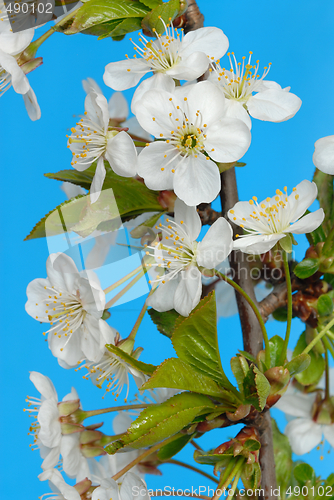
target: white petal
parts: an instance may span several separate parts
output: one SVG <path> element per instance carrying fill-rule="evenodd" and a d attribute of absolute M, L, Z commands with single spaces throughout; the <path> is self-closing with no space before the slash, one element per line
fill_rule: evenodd
<path fill-rule="evenodd" d="M 137 171 L 137 152 L 133 141 L 129 135 L 126 132 L 122 131 L 112 138 L 108 140 L 106 153 L 105 156 L 114 172 L 120 176 L 129 177 L 136 175 Z"/>
<path fill-rule="evenodd" d="M 81 349 L 85 356 L 89 361 L 98 362 L 102 357 L 104 350 L 104 344 L 101 345 L 101 334 L 99 326 L 100 324 L 99 320 L 95 318 L 89 314 L 87 314 L 83 323 L 80 336 L 81 338 Z"/>
<path fill-rule="evenodd" d="M 315 394 L 302 394 L 295 391 L 289 394 L 285 393 L 276 404 L 275 407 L 287 414 L 296 417 L 301 417 L 310 418 L 311 412 L 312 407 L 315 399 Z"/>
<path fill-rule="evenodd" d="M 186 232 L 191 240 L 196 240 L 200 233 L 202 226 L 200 218 L 195 206 L 187 206 L 181 199 L 177 198 L 175 202 L 174 208 L 175 216 L 175 222 L 181 225 L 181 220 L 184 225 Z"/>
<path fill-rule="evenodd" d="M 125 119 L 128 117 L 129 113 L 129 107 L 126 99 L 124 96 L 121 92 L 115 92 L 111 97 L 109 100 L 108 104 L 109 114 L 110 118 L 121 118 Z"/>
<path fill-rule="evenodd" d="M 38 372 L 32 371 L 29 377 L 31 381 L 35 387 L 41 394 L 45 399 L 53 399 L 57 404 L 58 400 L 58 396 L 55 388 L 51 380 L 47 377 Z"/>
<path fill-rule="evenodd" d="M 285 433 L 289 439 L 293 452 L 298 455 L 302 455 L 309 452 L 316 446 L 320 443 L 322 436 L 322 429 L 320 425 L 315 423 L 310 419 L 302 418 L 298 418 L 289 422 L 285 430 Z"/>
<path fill-rule="evenodd" d="M 193 85 L 187 99 L 188 111 L 185 107 L 187 116 L 192 123 L 195 123 L 197 118 L 196 114 L 199 109 L 202 120 L 202 125 L 206 124 L 209 128 L 205 129 L 208 131 L 211 125 L 219 121 L 225 112 L 226 100 L 224 95 L 216 85 L 208 81 L 204 81 Z"/>
<path fill-rule="evenodd" d="M 40 119 L 41 115 L 41 111 L 35 94 L 31 87 L 27 90 L 29 91 L 22 95 L 25 105 L 29 118 L 33 121 Z"/>
<path fill-rule="evenodd" d="M 65 194 L 69 200 L 70 199 L 73 198 L 79 195 L 85 195 L 86 191 L 82 188 L 70 182 L 63 182 L 60 188 Z"/>
<path fill-rule="evenodd" d="M 132 472 L 127 472 L 124 477 L 122 483 L 120 490 L 120 494 L 121 500 L 138 500 L 138 497 L 143 500 L 150 500 L 149 494 L 148 494 L 145 482 L 142 479 Z M 136 494 L 136 490 L 139 492 Z"/>
<path fill-rule="evenodd" d="M 302 216 L 309 207 L 315 201 L 318 192 L 317 187 L 315 183 L 308 180 L 304 180 L 296 186 L 296 190 L 291 193 L 288 198 L 289 207 L 290 211 L 290 222 L 294 222 Z"/>
<path fill-rule="evenodd" d="M 98 162 L 97 160 L 97 165 L 93 180 L 91 184 L 90 191 L 90 200 L 92 204 L 96 202 L 100 196 L 104 181 L 106 173 L 105 167 L 104 165 L 104 161 L 102 157 L 99 157 Z"/>
<path fill-rule="evenodd" d="M 119 412 L 121 413 L 117 413 L 117 414 L 113 420 L 112 424 L 113 430 L 115 434 L 120 434 L 127 431 L 127 430 L 130 426 L 132 424 L 133 420 L 126 412 Z"/>
<path fill-rule="evenodd" d="M 185 159 L 177 166 L 174 179 L 174 188 L 175 194 L 189 206 L 194 206 L 204 202 L 210 203 L 216 198 L 220 190 L 220 176 L 218 168 L 216 164 L 210 160 L 207 160 L 203 154 L 199 153 L 197 158 L 191 156 Z"/>
<path fill-rule="evenodd" d="M 34 28 L 27 29 L 23 31 L 15 33 L 9 30 L 11 30 L 10 22 L 2 21 L 9 29 L 5 31 L 1 25 L 0 40 L 0 44 L 1 50 L 11 55 L 15 55 L 20 53 L 29 45 L 33 38 L 34 34 Z M 4 4 L 0 5 L 0 9 L 5 8 Z"/>
<path fill-rule="evenodd" d="M 27 293 L 28 300 L 25 305 L 25 309 L 28 314 L 33 318 L 41 322 L 50 322 L 47 316 L 46 309 L 47 298 L 49 298 L 49 290 L 45 289 L 51 286 L 50 281 L 47 279 L 37 278 L 28 284 L 26 293 Z"/>
<path fill-rule="evenodd" d="M 52 448 L 60 445 L 61 437 L 61 428 L 59 418 L 59 414 L 56 401 L 50 399 L 46 399 L 42 404 L 38 413 L 38 421 L 41 427 L 39 433 L 39 438 L 44 445 L 50 448 Z"/>
<path fill-rule="evenodd" d="M 334 448 L 334 425 L 332 424 L 330 425 L 325 425 L 323 426 L 323 430 L 324 436 L 331 446 Z"/>
<path fill-rule="evenodd" d="M 276 122 L 280 122 L 285 121 L 293 117 L 297 112 L 299 110 L 302 103 L 301 99 L 292 93 L 277 89 L 270 89 L 263 92 L 260 92 L 250 98 L 247 102 L 247 107 L 249 112 L 252 117 L 262 120 Z"/>
<path fill-rule="evenodd" d="M 150 144 L 150 145 L 142 150 L 138 157 L 137 170 L 139 175 L 144 178 L 145 183 L 149 189 L 156 190 L 169 189 L 173 189 L 174 175 L 171 170 L 175 166 L 175 162 L 166 167 L 162 166 L 175 156 L 174 147 L 163 141 L 159 141 Z M 165 154 L 168 157 L 164 158 Z"/>
<path fill-rule="evenodd" d="M 197 256 L 196 258 L 198 265 L 202 266 L 208 269 L 215 268 L 218 264 L 226 259 L 230 253 L 233 245 L 232 238 L 233 233 L 230 224 L 221 216 L 209 229 L 202 241 L 198 244 L 197 251 Z"/>
<path fill-rule="evenodd" d="M 251 140 L 251 134 L 249 129 L 245 123 L 240 120 L 232 118 L 224 118 L 208 127 L 207 132 L 207 137 L 205 143 L 205 149 L 212 159 L 219 162 L 229 163 L 240 159 L 245 154 L 249 147 Z"/>
<path fill-rule="evenodd" d="M 85 110 L 88 116 L 93 122 L 97 124 L 105 131 L 107 131 L 109 121 L 109 117 L 108 102 L 103 94 L 99 94 L 94 90 L 92 89 L 85 99 Z"/>
<path fill-rule="evenodd" d="M 94 271 L 90 270 L 81 271 L 80 276 L 77 280 L 76 288 L 82 304 L 82 306 L 87 312 L 91 314 L 97 318 L 100 318 L 105 307 L 105 294 L 102 289 L 98 278 Z"/>
<path fill-rule="evenodd" d="M 79 435 L 81 433 L 73 433 L 75 434 L 66 435 L 62 437 L 60 450 L 63 460 L 63 469 L 66 474 L 71 478 L 76 477 L 80 469 L 83 457 L 80 450 Z"/>
<path fill-rule="evenodd" d="M 192 266 L 185 271 L 181 271 L 181 279 L 177 288 L 174 295 L 174 308 L 177 312 L 183 316 L 189 316 L 190 312 L 194 309 L 199 302 L 201 297 L 202 289 L 201 274 L 197 267 Z"/>
<path fill-rule="evenodd" d="M 117 333 L 117 330 L 109 325 L 107 322 L 100 318 L 99 323 L 99 328 L 101 335 L 101 346 L 106 344 L 113 343 L 114 343 L 115 338 Z"/>
<path fill-rule="evenodd" d="M 160 90 L 164 90 L 170 93 L 173 93 L 175 89 L 175 85 L 174 81 L 172 77 L 168 76 L 164 73 L 156 73 L 151 77 L 145 80 L 139 85 L 134 94 L 131 104 L 131 109 L 134 114 L 136 114 L 135 108 L 137 103 L 141 100 L 144 94 L 148 91 L 155 89 Z"/>
<path fill-rule="evenodd" d="M 58 446 L 53 448 L 49 448 L 45 447 L 44 450 L 47 449 L 50 451 L 46 454 L 41 466 L 43 470 L 46 470 L 54 468 L 58 464 L 59 460 L 60 450 L 60 446 Z"/>
<path fill-rule="evenodd" d="M 306 215 L 290 226 L 289 230 L 285 230 L 285 233 L 301 234 L 308 233 L 313 231 L 320 226 L 324 219 L 325 215 L 323 209 L 321 208 L 312 213 Z"/>
<path fill-rule="evenodd" d="M 188 56 L 182 57 L 181 61 L 173 66 L 173 67 L 165 72 L 170 77 L 180 80 L 185 80 L 189 81 L 194 80 L 199 77 L 205 73 L 207 69 L 209 64 L 209 60 L 207 56 L 202 52 L 194 52 Z"/>
<path fill-rule="evenodd" d="M 89 94 L 93 89 L 96 93 L 100 94 L 104 94 L 103 93 L 100 87 L 95 80 L 89 77 L 87 79 L 82 81 L 83 87 L 86 94 Z"/>
<path fill-rule="evenodd" d="M 145 131 L 139 124 L 137 118 L 134 116 L 122 123 L 123 127 L 128 127 L 129 129 L 128 133 L 136 136 L 140 138 L 144 139 L 144 141 L 151 141 L 152 139 L 152 135 Z"/>
<path fill-rule="evenodd" d="M 239 250 L 245 253 L 252 254 L 262 254 L 268 252 L 276 243 L 276 242 L 285 237 L 285 234 L 274 234 L 270 235 L 247 236 L 238 238 L 233 242 L 233 250 Z"/>
<path fill-rule="evenodd" d="M 151 296 L 146 300 L 146 304 L 151 307 L 157 311 L 162 312 L 168 311 L 174 308 L 174 295 L 176 290 L 178 286 L 179 280 L 178 278 L 167 280 L 167 278 L 165 283 L 161 283 Z"/>
<path fill-rule="evenodd" d="M 196 51 L 204 52 L 208 56 L 216 60 L 222 57 L 227 51 L 229 44 L 228 38 L 226 36 L 220 28 L 212 27 L 206 27 L 187 33 L 183 39 L 180 54 L 183 57 L 187 57 L 192 53 Z"/>
<path fill-rule="evenodd" d="M 117 91 L 122 91 L 130 88 L 136 86 L 144 74 L 150 71 L 150 67 L 148 66 L 147 62 L 142 59 L 126 59 L 126 60 L 110 63 L 105 68 L 105 72 L 103 76 L 104 83 L 108 86 Z"/>
<path fill-rule="evenodd" d="M 315 150 L 313 156 L 313 162 L 316 167 L 323 172 L 334 176 L 334 136 L 329 136 L 319 139 L 315 144 Z"/>
<path fill-rule="evenodd" d="M 15 91 L 20 94 L 24 94 L 28 92 L 30 88 L 30 86 L 27 78 L 14 57 L 4 52 L 0 48 L 0 64 L 7 72 L 11 74 L 12 78 L 12 84 Z"/>
<path fill-rule="evenodd" d="M 75 291 L 75 282 L 78 276 L 78 271 L 74 262 L 72 258 L 71 258 L 65 254 L 58 252 L 59 253 L 54 253 L 49 256 L 46 263 L 47 274 L 51 284 L 55 289 L 55 293 L 58 291 L 66 290 L 71 293 Z"/>
<path fill-rule="evenodd" d="M 244 122 L 251 131 L 252 124 L 251 120 L 247 111 L 242 104 L 238 101 L 234 99 L 226 99 L 226 110 L 225 115 L 226 117 L 235 118 L 240 120 Z"/>
<path fill-rule="evenodd" d="M 76 366 L 84 357 L 81 347 L 81 337 L 82 331 L 80 326 L 78 329 L 74 331 L 71 335 L 68 341 L 68 337 L 62 336 L 60 338 L 52 332 L 49 333 L 48 339 L 49 347 L 53 355 L 59 359 L 64 361 L 69 366 L 63 366 L 67 368 Z"/>

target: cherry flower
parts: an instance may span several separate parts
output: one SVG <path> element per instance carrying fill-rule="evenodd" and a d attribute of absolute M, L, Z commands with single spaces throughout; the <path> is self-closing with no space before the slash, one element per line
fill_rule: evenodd
<path fill-rule="evenodd" d="M 0 84 L 0 97 L 12 86 L 14 91 L 22 96 L 30 119 L 34 121 L 40 118 L 41 114 L 40 108 L 37 102 L 36 96 L 29 83 L 28 79 L 25 74 L 25 70 L 29 71 L 28 67 L 29 63 L 20 67 L 15 56 L 22 52 L 30 43 L 34 35 L 34 30 L 30 29 L 17 33 L 13 33 L 7 15 L 5 14 L 6 8 L 2 2 L 0 2 Z M 34 68 L 42 62 L 36 60 Z"/>
<path fill-rule="evenodd" d="M 144 500 L 150 500 L 150 497 L 148 493 L 146 483 L 142 479 L 132 472 L 127 472 L 124 476 L 121 485 L 112 479 L 106 479 L 102 480 L 101 485 L 94 490 L 92 496 L 92 500 L 133 500 L 133 498 L 139 497 Z"/>
<path fill-rule="evenodd" d="M 104 80 L 105 84 L 114 89 L 120 91 L 136 86 L 144 75 L 152 71 L 154 75 L 150 78 L 149 88 L 154 87 L 157 75 L 162 74 L 169 80 L 174 79 L 191 81 L 202 75 L 208 68 L 210 60 L 215 60 L 223 56 L 228 48 L 228 40 L 225 34 L 217 27 L 208 27 L 189 32 L 185 36 L 172 26 L 166 26 L 163 20 L 161 20 L 165 27 L 165 35 L 156 34 L 157 39 L 148 41 L 141 33 L 139 37 L 139 44 L 133 42 L 136 55 L 130 60 L 126 54 L 127 60 L 110 63 L 105 67 Z"/>
<path fill-rule="evenodd" d="M 175 220 L 166 219 L 168 226 L 159 225 L 163 236 L 160 242 L 155 242 L 155 246 L 146 248 L 154 250 L 154 256 L 157 263 L 155 267 L 164 269 L 165 273 L 157 277 L 153 284 L 160 285 L 147 300 L 147 304 L 160 312 L 168 311 L 173 308 L 183 316 L 188 316 L 198 303 L 202 292 L 201 272 L 200 268 L 213 269 L 230 254 L 232 247 L 232 228 L 224 218 L 219 218 L 210 228 L 200 243 L 196 241 L 201 229 L 201 221 L 195 207 L 190 207 L 184 204 L 181 200 L 177 199 L 175 203 Z"/>
<path fill-rule="evenodd" d="M 48 333 L 48 343 L 53 355 L 58 358 L 59 363 L 66 368 L 76 366 L 78 362 L 85 358 L 96 362 L 100 360 L 103 355 L 105 344 L 113 341 L 116 333 L 105 321 L 101 319 L 105 305 L 105 295 L 95 274 L 91 271 L 78 271 L 74 262 L 68 255 L 58 253 L 49 255 L 46 265 L 48 277 L 35 279 L 27 287 L 28 300 L 25 307 L 28 314 L 38 321 L 51 324 L 51 328 L 44 334 Z"/>
<path fill-rule="evenodd" d="M 68 146 L 73 155 L 72 166 L 79 171 L 83 171 L 90 167 L 93 162 L 97 161 L 97 166 L 90 190 L 91 202 L 94 203 L 98 198 L 102 188 L 106 173 L 104 163 L 104 159 L 108 161 L 111 167 L 116 174 L 126 177 L 133 177 L 136 173 L 136 169 L 137 153 L 133 142 L 130 136 L 123 130 L 118 127 L 109 126 L 110 119 L 107 99 L 92 87 L 85 100 L 85 115 L 76 123 L 76 127 L 71 128 L 72 133 L 68 140 Z"/>
<path fill-rule="evenodd" d="M 56 469 L 50 469 L 45 471 L 38 476 L 41 481 L 49 480 L 50 489 L 51 488 L 53 492 L 51 493 L 42 495 L 41 499 L 42 498 L 48 497 L 48 500 L 88 500 L 92 498 L 91 495 L 92 491 L 91 484 L 92 484 L 90 480 L 86 479 L 80 482 L 73 486 L 68 485 L 63 478 L 60 472 Z"/>
<path fill-rule="evenodd" d="M 250 144 L 251 136 L 248 127 L 240 120 L 225 117 L 226 100 L 220 90 L 209 82 L 200 82 L 187 89 L 187 96 L 182 98 L 179 94 L 174 94 L 161 90 L 152 90 L 146 93 L 136 105 L 136 116 L 141 126 L 159 140 L 148 145 L 143 149 L 138 158 L 138 174 L 143 177 L 146 185 L 152 190 L 174 189 L 176 195 L 188 205 L 192 206 L 205 202 L 212 202 L 220 191 L 220 177 L 219 170 L 214 161 L 227 163 L 238 160 L 247 150 Z"/>
<path fill-rule="evenodd" d="M 238 118 L 245 122 L 248 127 L 251 128 L 251 121 L 248 115 L 261 120 L 275 122 L 280 122 L 285 121 L 293 117 L 297 112 L 303 102 L 297 96 L 289 92 L 290 87 L 282 89 L 280 85 L 275 82 L 264 80 L 270 69 L 271 63 L 265 68 L 261 78 L 259 74 L 259 60 L 254 67 L 251 63 L 252 51 L 246 64 L 245 63 L 245 57 L 242 58 L 242 64 L 238 63 L 233 52 L 228 54 L 230 65 L 230 70 L 222 69 L 219 62 L 214 65 L 210 69 L 209 81 L 213 82 L 221 89 L 228 101 L 227 106 L 227 116 Z"/>
<path fill-rule="evenodd" d="M 243 235 L 236 235 L 239 237 L 234 242 L 234 248 L 250 254 L 261 254 L 268 251 L 280 240 L 290 234 L 300 234 L 309 233 L 316 229 L 322 222 L 324 218 L 324 212 L 322 208 L 319 209 L 302 217 L 307 209 L 315 200 L 317 196 L 317 187 L 315 183 L 305 180 L 296 186 L 288 197 L 287 192 L 287 187 L 284 187 L 284 193 L 277 188 L 275 196 L 267 198 L 258 204 L 256 196 L 247 202 L 238 202 L 228 213 L 228 217 L 236 224 L 245 229 L 247 233 Z"/>
<path fill-rule="evenodd" d="M 323 172 L 327 174 L 334 175 L 334 136 L 327 136 L 316 141 L 315 146 L 315 150 L 313 156 L 313 162 L 316 167 Z"/>
<path fill-rule="evenodd" d="M 51 380 L 47 377 L 37 372 L 30 372 L 30 379 L 37 389 L 41 394 L 41 398 L 31 397 L 27 397 L 28 408 L 24 410 L 37 419 L 31 424 L 30 430 L 34 438 L 34 446 L 40 449 L 41 456 L 44 460 L 41 467 L 45 470 L 55 467 L 59 461 L 60 453 L 62 456 L 63 468 L 68 476 L 74 477 L 81 472 L 81 469 L 89 469 L 85 459 L 80 451 L 78 434 L 81 430 L 80 421 L 75 418 L 75 413 L 80 407 L 80 401 L 76 391 L 73 387 L 71 392 L 63 398 L 62 403 L 58 403 L 58 395 Z M 66 427 L 66 417 L 70 417 L 71 425 Z M 63 435 L 64 428 L 69 435 Z"/>

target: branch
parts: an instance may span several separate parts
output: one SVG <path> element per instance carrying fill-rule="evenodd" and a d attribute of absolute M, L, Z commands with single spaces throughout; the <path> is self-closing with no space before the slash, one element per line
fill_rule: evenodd
<path fill-rule="evenodd" d="M 203 203 L 197 207 L 197 211 L 201 219 L 202 225 L 211 225 L 218 219 L 223 215 L 221 213 L 216 211 L 211 208 L 211 204 Z"/>
<path fill-rule="evenodd" d="M 255 423 L 259 431 L 260 435 L 261 448 L 260 453 L 261 477 L 261 485 L 264 491 L 264 500 L 275 499 L 272 493 L 272 489 L 276 487 L 276 482 L 275 465 L 271 424 L 270 416 L 269 412 L 261 413 Z M 262 332 L 257 319 L 253 311 L 249 305 L 241 295 L 237 294 L 236 296 L 239 312 L 244 344 L 244 349 L 254 356 L 263 348 Z M 237 283 L 256 304 L 256 301 L 248 263 L 240 251 L 233 251 L 230 256 L 230 265 L 234 272 L 235 280 Z M 221 190 L 220 195 L 223 215 L 226 216 L 227 211 L 233 207 L 238 200 L 238 196 L 235 172 L 234 167 L 221 174 Z M 241 229 L 232 224 L 234 234 L 243 232 Z"/>
<path fill-rule="evenodd" d="M 269 316 L 277 309 L 286 305 L 287 295 L 287 287 L 285 282 L 276 286 L 272 292 L 259 303 L 259 309 L 265 323 L 267 321 Z"/>
<path fill-rule="evenodd" d="M 196 0 L 188 0 L 188 6 L 187 10 L 185 14 L 186 17 L 185 34 L 189 32 L 189 31 L 193 31 L 202 27 L 203 27 L 204 23 L 204 16 L 200 11 L 198 6 L 196 2 Z"/>

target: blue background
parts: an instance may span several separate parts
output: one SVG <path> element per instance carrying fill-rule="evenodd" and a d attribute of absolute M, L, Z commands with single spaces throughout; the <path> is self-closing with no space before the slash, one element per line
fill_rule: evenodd
<path fill-rule="evenodd" d="M 6 498 L 15 491 L 28 500 L 32 500 L 49 490 L 46 483 L 40 483 L 36 476 L 41 472 L 39 452 L 28 449 L 31 438 L 27 436 L 29 420 L 23 412 L 26 394 L 39 396 L 28 378 L 29 370 L 39 371 L 52 379 L 61 399 L 74 385 L 78 390 L 84 409 L 94 409 L 113 404 L 111 396 L 102 401 L 103 394 L 77 372 L 60 368 L 49 350 L 42 334 L 43 328 L 25 313 L 26 286 L 32 279 L 46 276 L 45 265 L 48 253 L 45 239 L 22 242 L 38 220 L 65 199 L 59 183 L 43 178 L 44 173 L 70 168 L 71 155 L 66 146 L 66 134 L 75 123 L 75 117 L 84 111 L 84 94 L 81 81 L 89 76 L 95 78 L 109 99 L 112 90 L 105 87 L 102 80 L 105 64 L 124 59 L 125 53 L 132 54 L 130 41 L 114 42 L 108 39 L 99 41 L 94 37 L 79 35 L 69 37 L 56 33 L 42 45 L 38 53 L 44 60 L 44 65 L 28 76 L 42 110 L 42 118 L 34 123 L 29 120 L 21 98 L 11 89 L 0 99 L 1 121 L 2 231 L 1 288 L 2 322 L 1 359 L 1 444 L 2 498 Z M 205 16 L 205 26 L 217 25 L 225 32 L 238 59 L 252 50 L 262 67 L 273 62 L 268 79 L 276 81 L 283 87 L 287 86 L 302 99 L 303 104 L 297 115 L 288 122 L 277 124 L 253 120 L 252 144 L 244 159 L 248 166 L 237 171 L 240 199 L 248 199 L 255 194 L 260 200 L 287 184 L 289 190 L 305 178 L 311 179 L 314 171 L 312 160 L 314 142 L 321 137 L 333 134 L 334 31 L 333 26 L 334 6 L 332 0 L 315 1 L 267 0 L 228 2 L 199 0 L 198 4 Z M 140 327 L 136 344 L 145 347 L 141 359 L 156 364 L 174 353 L 169 340 L 158 333 L 147 316 Z M 198 485 L 213 485 L 202 477 L 171 465 L 163 465 L 163 478 L 145 476 L 150 488 L 169 485 L 181 488 Z M 226 357 L 224 365 L 229 375 L 228 359 L 242 346 L 238 317 L 219 322 L 219 341 Z M 130 331 L 144 300 L 140 299 L 113 309 L 110 322 L 125 337 Z M 320 463 L 320 451 L 313 450 L 306 458 L 324 478 L 331 471 L 330 456 Z M 200 442 L 205 447 L 217 446 L 235 432 L 235 428 L 212 432 Z M 304 328 L 298 320 L 293 320 L 292 346 Z M 284 325 L 272 322 L 269 326 L 269 334 L 284 333 Z M 296 257 L 301 259 L 306 248 L 305 239 L 301 238 Z M 111 432 L 111 417 L 105 415 L 105 433 Z M 182 452 L 181 460 L 190 459 L 193 449 Z M 284 428 L 284 419 L 280 418 L 281 428 Z M 37 30 L 38 37 L 46 28 Z M 130 99 L 132 90 L 125 93 Z"/>

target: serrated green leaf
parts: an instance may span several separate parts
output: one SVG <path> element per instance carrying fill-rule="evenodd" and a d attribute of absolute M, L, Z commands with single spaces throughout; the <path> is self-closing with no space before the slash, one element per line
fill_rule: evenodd
<path fill-rule="evenodd" d="M 308 258 L 306 259 L 305 259 L 299 263 L 294 267 L 294 273 L 297 277 L 301 279 L 305 279 L 311 276 L 317 272 L 319 268 L 319 259 L 313 258 Z"/>
<path fill-rule="evenodd" d="M 120 24 L 122 23 L 122 19 L 118 19 L 116 20 L 112 20 L 107 22 L 92 26 L 91 27 L 87 29 L 82 31 L 81 34 L 89 35 L 98 37 L 98 40 L 101 40 L 105 38 L 110 37 L 111 32 Z"/>
<path fill-rule="evenodd" d="M 270 392 L 270 384 L 269 382 L 262 372 L 254 365 L 253 368 L 255 375 L 255 383 L 257 391 L 259 406 L 260 410 L 262 411 L 266 403 L 267 398 Z"/>
<path fill-rule="evenodd" d="M 184 435 L 162 447 L 158 452 L 158 458 L 161 460 L 167 460 L 171 458 L 184 448 L 193 438 L 194 434 L 186 434 Z"/>
<path fill-rule="evenodd" d="M 240 350 L 237 351 L 244 357 L 250 361 L 254 363 L 256 363 L 256 358 L 251 354 L 246 351 Z"/>
<path fill-rule="evenodd" d="M 285 365 L 285 368 L 287 368 L 291 376 L 293 376 L 303 371 L 309 366 L 311 361 L 311 357 L 307 354 L 299 354 L 299 355 L 295 357 L 289 362 Z"/>
<path fill-rule="evenodd" d="M 211 412 L 215 407 L 214 403 L 207 397 L 203 395 L 190 393 L 185 392 L 174 396 L 166 401 L 158 405 L 151 406 L 143 410 L 127 431 L 119 440 L 106 447 L 107 453 L 113 454 L 119 449 L 128 446 L 137 449 L 151 446 L 164 440 L 176 434 L 185 427 L 192 423 L 196 416 Z"/>
<path fill-rule="evenodd" d="M 65 230 L 62 219 L 66 221 L 69 225 L 71 223 L 73 224 L 80 219 L 83 210 L 86 205 L 85 195 L 79 195 L 77 197 L 67 200 L 45 215 L 35 226 L 24 240 L 25 241 L 46 236 L 45 227 L 46 219 L 48 226 L 48 235 L 50 236 L 64 233 Z"/>
<path fill-rule="evenodd" d="M 317 302 L 317 309 L 319 316 L 325 316 L 330 315 L 333 311 L 333 301 L 331 297 L 327 294 L 325 294 L 320 296 Z"/>
<path fill-rule="evenodd" d="M 269 347 L 270 355 L 271 367 L 281 366 L 280 359 L 280 358 L 284 343 L 283 339 L 280 336 L 276 335 L 269 340 Z"/>
<path fill-rule="evenodd" d="M 65 31 L 66 34 L 73 34 L 90 29 L 94 26 L 100 25 L 113 20 L 123 20 L 129 18 L 139 18 L 141 19 L 146 16 L 149 9 L 139 2 L 131 0 L 89 0 L 77 12 L 72 23 Z"/>
<path fill-rule="evenodd" d="M 266 403 L 267 398 L 270 392 L 270 384 L 267 379 L 263 374 L 256 366 L 252 364 L 247 375 L 245 377 L 243 383 L 243 390 L 245 398 L 244 402 L 247 403 L 252 404 L 258 411 L 262 411 Z"/>
<path fill-rule="evenodd" d="M 136 369 L 145 374 L 150 375 L 156 370 L 156 366 L 139 361 L 134 358 L 125 352 L 121 349 L 117 347 L 112 344 L 106 344 L 106 348 L 111 352 L 116 355 L 131 366 Z"/>
<path fill-rule="evenodd" d="M 142 26 L 149 30 L 158 34 L 163 34 L 165 31 L 165 25 L 170 24 L 176 17 L 180 15 L 185 11 L 187 7 L 187 3 L 183 0 L 170 0 L 157 6 L 148 14 L 144 18 L 142 22 Z M 163 24 L 162 19 L 164 22 Z"/>
<path fill-rule="evenodd" d="M 231 397 L 230 393 L 220 388 L 216 382 L 209 377 L 197 371 L 187 363 L 177 358 L 171 358 L 166 360 L 158 367 L 147 382 L 142 385 L 141 390 L 150 389 L 161 387 L 171 388 L 189 391 L 223 399 L 227 398 L 234 401 L 234 396 Z M 233 406 L 231 406 L 230 410 L 234 410 Z"/>
<path fill-rule="evenodd" d="M 259 441 L 254 439 L 249 439 L 245 441 L 244 445 L 243 445 L 246 450 L 251 451 L 258 451 L 261 447 L 261 445 Z"/>
<path fill-rule="evenodd" d="M 293 461 L 292 460 L 292 452 L 288 437 L 281 433 L 277 425 L 276 421 L 272 417 L 272 426 L 273 440 L 275 463 L 275 469 L 278 486 L 281 486 L 281 491 L 285 491 L 287 487 L 290 483 L 290 479 Z"/>
<path fill-rule="evenodd" d="M 322 227 L 326 235 L 328 235 L 333 225 L 334 221 L 334 204 L 333 181 L 334 177 L 332 175 L 326 174 L 317 169 L 316 169 L 313 180 L 316 184 L 318 188 L 318 193 L 317 198 L 319 201 L 320 205 L 324 210 L 325 214 L 325 218 L 322 224 Z"/>
<path fill-rule="evenodd" d="M 313 349 L 308 353 L 311 359 L 309 366 L 303 371 L 295 375 L 296 380 L 303 385 L 309 385 L 318 383 L 324 371 L 325 367 L 325 360 L 318 352 Z M 300 336 L 298 340 L 297 344 L 293 352 L 293 357 L 297 356 L 302 353 L 307 346 L 306 336 L 306 332 L 303 332 Z"/>
<path fill-rule="evenodd" d="M 111 35 L 114 40 L 116 37 L 123 37 L 127 34 L 132 32 L 141 30 L 141 18 L 138 18 L 135 17 L 131 18 L 125 19 L 119 23 L 110 33 L 110 37 Z"/>
<path fill-rule="evenodd" d="M 242 394 L 244 393 L 244 389 L 243 384 L 244 380 L 250 369 L 248 364 L 246 360 L 243 356 L 238 356 L 236 357 L 232 357 L 230 362 L 232 371 L 237 382 L 239 389 Z"/>
<path fill-rule="evenodd" d="M 215 294 L 213 290 L 208 296 L 201 300 L 197 307 L 194 309 L 190 315 L 177 325 L 172 337 L 172 342 L 175 350 L 179 358 L 188 363 L 200 373 L 210 377 L 224 388 L 235 389 L 226 377 L 221 364 L 217 336 L 217 330 L 216 309 Z"/>
<path fill-rule="evenodd" d="M 138 0 L 147 7 L 151 9 L 153 9 L 155 8 L 163 3 L 163 0 Z"/>
<path fill-rule="evenodd" d="M 148 312 L 153 322 L 157 327 L 158 331 L 169 338 L 171 338 L 176 326 L 178 321 L 182 321 L 183 317 L 178 313 L 174 309 L 166 312 L 159 312 L 151 308 Z"/>
<path fill-rule="evenodd" d="M 300 463 L 295 466 L 293 470 L 293 474 L 298 483 L 302 486 L 306 484 L 306 483 L 310 481 L 312 485 L 313 484 L 315 483 L 316 478 L 314 470 L 309 464 L 305 463 Z"/>

